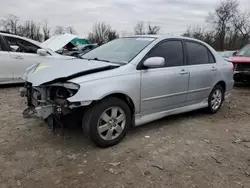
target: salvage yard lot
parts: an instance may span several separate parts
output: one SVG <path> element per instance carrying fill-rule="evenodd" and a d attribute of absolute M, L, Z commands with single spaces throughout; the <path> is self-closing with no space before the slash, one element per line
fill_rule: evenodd
<path fill-rule="evenodd" d="M 152 188 L 171 187 L 175 188 L 210 187 L 221 187 L 225 188 L 238 187 L 250 187 L 250 86 L 240 85 L 234 88 L 232 97 L 225 103 L 220 111 L 214 115 L 207 114 L 203 110 L 165 118 L 131 130 L 125 139 L 115 147 L 104 149 L 97 148 L 84 138 L 79 128 L 75 127 L 67 128 L 64 136 L 54 136 L 48 127 L 42 121 L 33 119 L 23 119 L 22 112 L 25 108 L 25 101 L 18 96 L 18 87 L 0 88 L 0 188 L 11 187 L 59 187 L 118 188 L 135 187 Z"/>

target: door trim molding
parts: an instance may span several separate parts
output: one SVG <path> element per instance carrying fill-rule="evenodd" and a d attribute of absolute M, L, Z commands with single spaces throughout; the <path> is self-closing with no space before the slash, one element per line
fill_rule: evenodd
<path fill-rule="evenodd" d="M 163 98 L 171 97 L 180 95 L 187 94 L 187 91 L 183 92 L 181 92 L 172 94 L 164 95 L 154 97 L 150 97 L 148 98 L 142 99 L 142 102 L 153 100 L 155 100 Z"/>
<path fill-rule="evenodd" d="M 187 93 L 190 94 L 188 93 L 193 93 L 203 91 L 212 89 L 210 88 L 212 87 L 207 87 L 205 88 L 197 89 L 188 91 Z"/>
<path fill-rule="evenodd" d="M 188 91 L 182 92 L 171 94 L 158 96 L 154 97 L 150 97 L 148 98 L 142 99 L 142 102 L 150 101 L 152 100 L 156 100 L 158 99 L 171 97 L 181 95 L 192 93 L 203 91 L 210 90 L 211 88 L 212 87 L 208 87 L 204 88 L 198 89 Z"/>

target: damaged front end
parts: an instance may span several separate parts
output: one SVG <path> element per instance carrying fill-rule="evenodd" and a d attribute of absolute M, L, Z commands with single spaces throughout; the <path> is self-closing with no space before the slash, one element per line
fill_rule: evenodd
<path fill-rule="evenodd" d="M 39 86 L 32 86 L 32 84 L 27 81 L 24 88 L 20 88 L 20 95 L 27 98 L 27 102 L 28 108 L 23 112 L 24 117 L 34 116 L 45 120 L 51 116 L 55 116 L 59 117 L 67 115 L 72 113 L 76 109 L 82 105 L 80 102 L 71 103 L 67 99 L 73 96 L 77 93 L 80 88 L 81 87 L 77 84 L 69 82 L 63 83 L 59 83 L 43 84 Z"/>

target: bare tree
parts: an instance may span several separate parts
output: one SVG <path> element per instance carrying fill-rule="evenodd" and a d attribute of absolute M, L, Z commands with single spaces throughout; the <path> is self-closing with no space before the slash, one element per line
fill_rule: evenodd
<path fill-rule="evenodd" d="M 11 14 L 9 15 L 4 19 L 0 21 L 2 22 L 0 22 L 3 28 L 3 31 L 8 32 L 13 34 L 17 34 L 18 30 L 16 29 L 18 29 L 18 25 L 19 19 L 17 16 Z"/>
<path fill-rule="evenodd" d="M 65 28 L 62 26 L 56 26 L 54 33 L 54 34 L 58 35 L 66 33 L 65 32 Z"/>
<path fill-rule="evenodd" d="M 137 35 L 142 35 L 146 34 L 144 26 L 144 22 L 142 21 L 140 22 L 138 22 L 134 28 L 134 33 Z"/>
<path fill-rule="evenodd" d="M 195 27 L 189 27 L 184 35 L 185 36 L 193 37 L 204 41 L 208 43 L 216 49 L 219 50 L 234 50 L 240 48 L 249 42 L 250 38 L 250 13 L 246 12 L 241 12 L 239 8 L 239 0 L 223 0 L 213 12 L 209 14 L 207 21 L 212 24 L 212 28 L 208 30 L 200 27 L 199 26 Z"/>
<path fill-rule="evenodd" d="M 134 28 L 134 33 L 137 35 L 152 34 L 157 34 L 159 32 L 160 28 L 160 26 L 154 26 L 149 23 L 148 22 L 147 29 L 145 29 L 145 26 L 143 21 L 139 21 L 141 22 L 138 22 Z"/>
<path fill-rule="evenodd" d="M 235 14 L 238 12 L 239 8 L 239 4 L 238 0 L 223 0 L 220 5 L 216 8 L 214 12 L 210 13 L 208 19 L 206 20 L 214 25 L 217 32 L 218 38 L 219 40 L 220 50 L 223 50 L 224 48 L 224 41 L 227 33 L 230 29 L 232 19 L 233 19 Z"/>
<path fill-rule="evenodd" d="M 154 26 L 149 23 L 148 24 L 148 29 L 147 34 L 158 34 L 159 30 L 160 30 L 160 26 Z"/>
<path fill-rule="evenodd" d="M 48 27 L 48 23 L 46 19 L 44 22 L 43 29 L 42 27 L 43 32 L 44 40 L 46 40 L 50 38 L 50 30 L 52 30 Z"/>
<path fill-rule="evenodd" d="M 89 39 L 93 42 L 100 44 L 100 45 L 105 43 L 109 41 L 119 37 L 118 33 L 114 30 L 112 30 L 110 25 L 103 22 L 99 23 L 96 23 L 93 27 L 92 32 L 89 33 Z"/>
<path fill-rule="evenodd" d="M 207 30 L 202 27 L 198 26 L 189 26 L 187 30 L 183 35 L 183 36 L 195 38 L 203 41 L 213 46 L 214 45 L 215 37 L 215 33 L 211 30 Z"/>
<path fill-rule="evenodd" d="M 242 46 L 246 44 L 247 42 L 248 44 L 248 40 L 250 37 L 250 12 L 242 12 L 244 13 L 239 13 L 235 16 L 234 17 L 232 22 L 235 29 L 235 33 L 240 33 L 241 37 L 242 35 L 241 46 Z"/>
<path fill-rule="evenodd" d="M 71 26 L 70 26 L 66 28 L 66 32 L 72 34 L 76 34 L 76 33 L 75 29 Z"/>
<path fill-rule="evenodd" d="M 33 21 L 24 21 L 26 22 L 22 25 L 19 25 L 17 29 L 17 33 L 16 34 L 38 41 L 41 41 L 42 39 L 42 34 L 40 32 L 40 25 L 36 23 Z"/>
<path fill-rule="evenodd" d="M 108 41 L 109 41 L 119 38 L 119 36 L 118 32 L 114 30 L 110 30 L 108 34 Z"/>

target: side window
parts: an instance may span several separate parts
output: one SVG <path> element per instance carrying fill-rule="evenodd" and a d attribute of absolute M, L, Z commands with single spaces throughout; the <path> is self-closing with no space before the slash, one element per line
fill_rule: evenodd
<path fill-rule="evenodd" d="M 210 63 L 209 59 L 209 55 L 208 51 L 206 47 L 200 44 L 192 42 L 186 42 L 187 51 L 188 57 L 188 62 L 191 66 L 192 65 L 206 64 Z"/>
<path fill-rule="evenodd" d="M 36 46 L 27 41 L 12 37 L 5 37 L 5 38 L 8 43 L 10 47 L 12 52 L 16 52 L 31 53 L 37 53 L 37 50 L 40 48 Z"/>
<path fill-rule="evenodd" d="M 0 51 L 3 51 L 3 47 L 1 35 L 0 37 Z"/>
<path fill-rule="evenodd" d="M 165 66 L 167 67 L 182 66 L 184 63 L 183 50 L 182 43 L 183 42 L 175 40 L 177 41 L 167 41 L 160 44 L 152 51 L 151 52 L 148 57 L 163 57 L 165 60 Z"/>
<path fill-rule="evenodd" d="M 209 62 L 212 63 L 216 63 L 216 61 L 212 53 L 208 50 Z"/>

